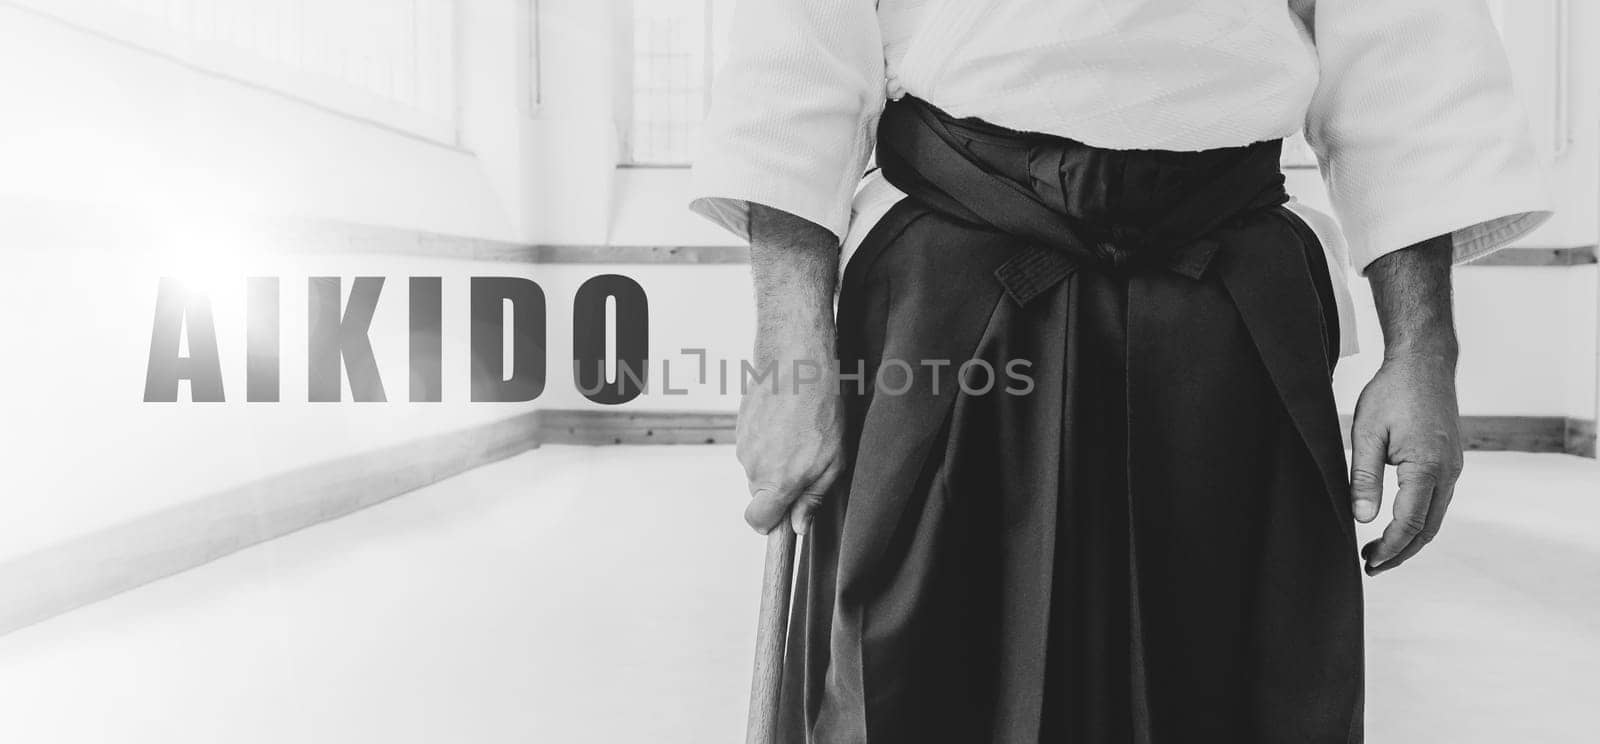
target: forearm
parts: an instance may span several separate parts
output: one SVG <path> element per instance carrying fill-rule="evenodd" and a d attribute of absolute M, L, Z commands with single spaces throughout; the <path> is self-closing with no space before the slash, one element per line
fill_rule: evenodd
<path fill-rule="evenodd" d="M 1452 241 L 1448 234 L 1381 256 L 1368 267 L 1368 276 L 1382 328 L 1385 345 L 1385 359 L 1422 356 L 1454 365 L 1458 354 L 1458 344 L 1453 322 L 1451 275 Z"/>
<path fill-rule="evenodd" d="M 834 340 L 833 298 L 837 279 L 838 244 L 829 231 L 811 222 L 782 211 L 755 204 L 750 204 L 751 262 L 756 295 L 757 327 L 756 355 L 758 362 L 769 361 L 801 351 L 809 355 L 831 353 Z"/>

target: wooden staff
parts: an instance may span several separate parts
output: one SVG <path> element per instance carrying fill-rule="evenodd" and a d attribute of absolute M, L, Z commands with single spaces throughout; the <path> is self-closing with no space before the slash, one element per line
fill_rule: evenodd
<path fill-rule="evenodd" d="M 796 537 L 787 515 L 768 535 L 747 730 L 746 744 L 774 744 L 777 739 L 781 684 L 791 598 Z"/>

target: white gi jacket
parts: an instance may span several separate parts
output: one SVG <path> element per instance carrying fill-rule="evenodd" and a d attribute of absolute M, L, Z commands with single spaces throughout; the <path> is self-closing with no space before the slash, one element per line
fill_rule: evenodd
<path fill-rule="evenodd" d="M 746 238 L 749 201 L 781 209 L 828 228 L 849 250 L 901 194 L 880 178 L 861 179 L 873 148 L 877 118 L 886 100 L 910 93 L 960 117 L 976 117 L 1014 130 L 1044 132 L 1111 149 L 1199 150 L 1287 137 L 1303 128 L 1319 160 L 1339 226 L 1298 206 L 1330 253 L 1346 338 L 1352 339 L 1344 264 L 1360 270 L 1384 254 L 1451 232 L 1458 263 L 1485 255 L 1527 234 L 1550 216 L 1547 187 L 1491 16 L 1480 0 L 742 0 L 734 17 L 732 53 L 716 79 L 702 153 L 695 163 L 692 208 Z"/>

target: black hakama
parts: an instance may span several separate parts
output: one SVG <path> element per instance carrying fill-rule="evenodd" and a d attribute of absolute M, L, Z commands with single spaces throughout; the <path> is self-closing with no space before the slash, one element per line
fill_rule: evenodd
<path fill-rule="evenodd" d="M 890 181 L 910 194 L 873 228 L 843 277 L 839 307 L 839 354 L 846 373 L 862 367 L 866 384 L 845 383 L 851 471 L 816 516 L 802 555 L 782 693 L 785 742 L 1177 744 L 1186 742 L 1350 744 L 1361 740 L 1362 666 L 1361 590 L 1343 453 L 1330 380 L 1339 340 L 1327 268 L 1314 234 L 1285 208 L 1277 142 L 1197 153 L 1107 150 L 950 117 L 910 98 L 891 103 L 880 124 L 879 161 Z M 985 391 L 983 365 L 970 365 L 966 386 L 952 376 L 972 359 L 985 360 L 995 380 Z"/>

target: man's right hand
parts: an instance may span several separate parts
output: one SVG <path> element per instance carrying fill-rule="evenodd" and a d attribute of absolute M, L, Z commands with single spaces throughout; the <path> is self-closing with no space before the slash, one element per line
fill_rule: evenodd
<path fill-rule="evenodd" d="M 786 349 L 769 362 L 778 372 L 760 384 L 752 384 L 742 398 L 736 435 L 738 459 L 745 469 L 752 499 L 744 513 L 746 522 L 758 532 L 766 534 L 788 516 L 796 533 L 804 535 L 809 527 L 809 518 L 845 469 L 846 460 L 843 452 L 844 414 L 837 384 L 831 380 L 795 385 L 794 369 L 824 370 L 833 368 L 833 354 L 819 354 L 817 349 Z M 801 372 L 802 376 L 818 377 L 810 372 Z"/>
<path fill-rule="evenodd" d="M 756 292 L 757 332 L 754 363 L 757 377 L 743 393 L 737 428 L 737 454 L 747 476 L 751 498 L 744 519 L 758 532 L 766 534 L 788 516 L 797 533 L 805 534 L 811 515 L 846 468 L 843 407 L 835 375 L 833 297 L 837 268 L 838 244 L 831 232 L 801 218 L 757 204 L 750 204 L 751 262 Z"/>

